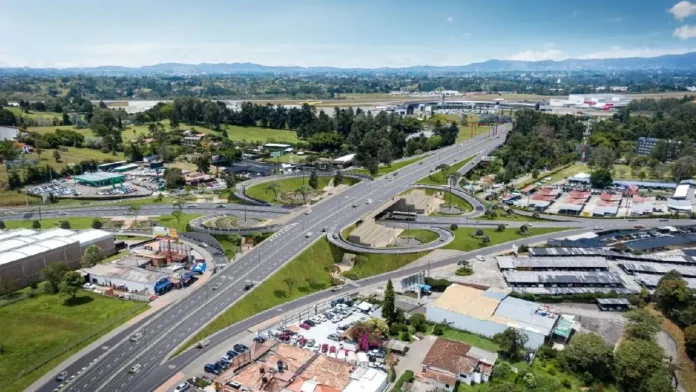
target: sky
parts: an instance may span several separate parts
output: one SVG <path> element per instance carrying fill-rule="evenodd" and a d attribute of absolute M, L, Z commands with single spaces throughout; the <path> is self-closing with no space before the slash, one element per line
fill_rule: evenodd
<path fill-rule="evenodd" d="M 4 32 L 0 45 L 0 67 L 87 67 L 107 65 L 139 66 L 170 62 L 189 63 L 217 63 L 250 62 L 268 65 L 328 66 L 373 68 L 424 65 L 461 65 L 493 59 L 533 60 L 560 60 L 571 58 L 647 57 L 696 51 L 696 2 L 669 0 L 493 0 L 259 0 L 247 1 L 225 0 L 60 0 L 0 0 L 0 24 Z"/>

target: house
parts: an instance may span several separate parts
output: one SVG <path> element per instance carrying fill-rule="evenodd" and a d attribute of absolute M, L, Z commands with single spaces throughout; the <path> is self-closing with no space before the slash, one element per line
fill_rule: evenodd
<path fill-rule="evenodd" d="M 16 143 L 18 147 L 21 151 L 24 154 L 28 154 L 33 152 L 34 150 L 35 149 L 31 146 L 24 143 Z"/>
<path fill-rule="evenodd" d="M 184 139 L 184 144 L 190 146 L 195 146 L 199 144 L 202 138 L 201 136 L 185 136 Z"/>
<path fill-rule="evenodd" d="M 16 139 L 19 135 L 20 130 L 16 127 L 6 126 L 0 126 L 0 140 L 12 140 Z"/>
<path fill-rule="evenodd" d="M 419 376 L 421 380 L 439 390 L 453 391 L 457 381 L 471 385 L 489 381 L 493 368 L 499 354 L 474 347 L 466 343 L 438 338 L 426 355 L 421 365 Z"/>

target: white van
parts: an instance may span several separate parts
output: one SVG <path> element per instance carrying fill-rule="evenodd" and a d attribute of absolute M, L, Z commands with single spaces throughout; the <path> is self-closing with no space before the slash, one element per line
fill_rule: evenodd
<path fill-rule="evenodd" d="M 311 232 L 307 232 L 305 235 L 306 238 L 310 238 L 311 237 L 313 233 Z"/>

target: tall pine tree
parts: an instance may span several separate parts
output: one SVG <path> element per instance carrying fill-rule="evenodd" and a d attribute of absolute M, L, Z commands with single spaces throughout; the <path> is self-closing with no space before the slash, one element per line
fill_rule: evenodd
<path fill-rule="evenodd" d="M 395 321 L 396 314 L 395 303 L 395 295 L 393 286 L 391 280 L 388 280 L 385 290 L 384 297 L 384 301 L 382 309 L 382 316 L 386 321 L 389 326 Z"/>

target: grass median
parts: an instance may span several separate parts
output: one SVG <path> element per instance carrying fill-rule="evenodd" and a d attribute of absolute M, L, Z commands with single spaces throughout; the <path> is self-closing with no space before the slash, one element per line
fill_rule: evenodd
<path fill-rule="evenodd" d="M 391 165 L 380 165 L 377 174 L 374 176 L 377 177 L 388 174 L 407 166 L 417 162 L 425 158 L 430 155 L 423 155 L 421 156 L 392 163 Z M 369 171 L 366 169 L 356 169 L 351 171 L 351 173 L 359 174 L 370 175 Z"/>
<path fill-rule="evenodd" d="M 503 231 L 498 231 L 494 228 L 488 229 L 464 228 L 459 228 L 453 232 L 456 234 L 454 240 L 442 249 L 454 249 L 468 252 L 508 242 L 560 231 L 571 230 L 571 228 L 557 228 L 530 228 L 528 234 L 524 235 L 517 232 L 517 228 L 507 228 Z M 482 230 L 489 238 L 490 242 L 485 242 L 478 238 L 471 237 L 477 230 Z M 537 241 L 532 238 L 532 242 Z"/>
<path fill-rule="evenodd" d="M 444 176 L 441 170 L 436 171 L 423 178 L 416 182 L 416 184 L 427 185 L 448 185 L 448 179 L 449 175 L 459 171 L 463 167 L 476 157 L 479 154 L 475 154 L 453 165 L 451 165 Z"/>

